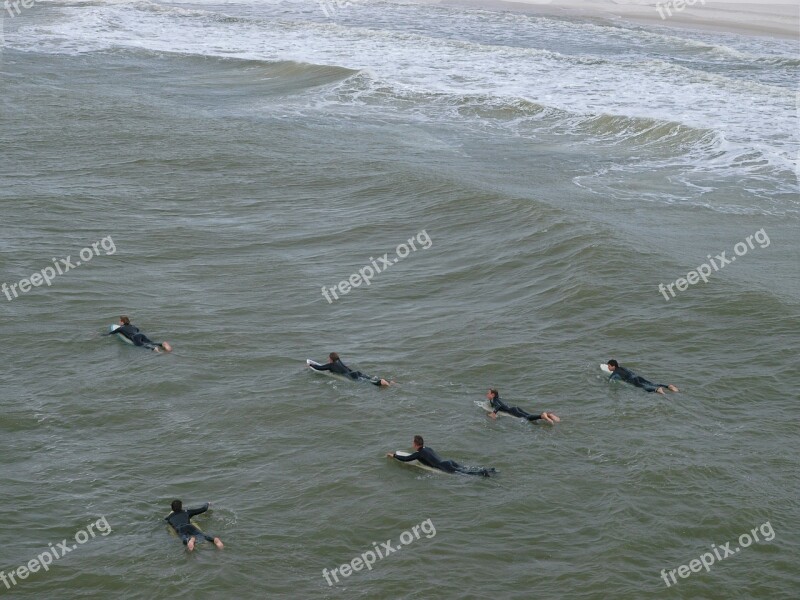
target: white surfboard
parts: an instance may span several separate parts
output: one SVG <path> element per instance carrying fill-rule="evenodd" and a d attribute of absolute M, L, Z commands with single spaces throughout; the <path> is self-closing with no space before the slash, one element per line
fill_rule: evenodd
<path fill-rule="evenodd" d="M 492 413 L 494 410 L 488 401 L 474 401 L 475 405 L 483 409 L 488 413 Z M 503 411 L 498 411 L 496 416 L 503 416 L 515 418 L 521 418 L 519 417 L 515 417 L 512 415 Z"/>
<path fill-rule="evenodd" d="M 115 336 L 116 337 L 122 341 L 128 344 L 133 345 L 133 341 L 132 341 L 125 336 L 120 334 Z M 113 325 L 109 325 L 109 332 L 113 332 L 120 328 L 121 327 L 117 324 L 111 324 Z"/>
<path fill-rule="evenodd" d="M 422 463 L 417 460 L 407 462 L 397 461 L 404 465 L 408 465 L 416 467 L 427 471 L 439 473 L 443 473 L 444 471 L 430 467 Z M 399 456 L 406 457 L 411 455 L 411 453 L 399 450 L 394 453 Z"/>
<path fill-rule="evenodd" d="M 601 370 L 607 374 L 612 374 L 612 371 L 611 371 L 606 363 L 601 363 L 600 366 Z"/>

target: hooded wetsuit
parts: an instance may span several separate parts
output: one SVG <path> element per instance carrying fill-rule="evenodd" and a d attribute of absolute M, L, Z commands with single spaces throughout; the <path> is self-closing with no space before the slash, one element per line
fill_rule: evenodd
<path fill-rule="evenodd" d="M 488 476 L 496 470 L 493 468 L 488 468 L 466 467 L 460 465 L 454 461 L 450 460 L 443 460 L 431 449 L 427 447 L 423 447 L 408 456 L 399 456 L 395 454 L 394 458 L 403 462 L 408 462 L 416 460 L 425 465 L 449 473 L 453 473 L 457 472 L 463 474 Z"/>
<path fill-rule="evenodd" d="M 637 375 L 628 369 L 621 366 L 617 366 L 614 371 L 609 377 L 609 381 L 617 379 L 627 382 L 637 387 L 645 389 L 648 392 L 654 392 L 659 388 L 668 388 L 668 385 L 660 384 L 655 384 L 642 377 Z"/>
<path fill-rule="evenodd" d="M 213 542 L 214 538 L 202 532 L 190 522 L 191 517 L 195 516 L 204 512 L 209 508 L 209 504 L 207 503 L 201 507 L 194 509 L 182 510 L 178 512 L 171 512 L 165 519 L 181 538 L 184 545 L 187 545 L 190 538 L 198 536 L 202 537 L 208 541 Z"/>
<path fill-rule="evenodd" d="M 162 344 L 154 342 L 145 335 L 135 326 L 129 323 L 121 326 L 105 335 L 119 334 L 130 340 L 134 345 L 144 347 L 152 350 L 156 347 L 162 347 Z"/>
<path fill-rule="evenodd" d="M 517 407 L 508 407 L 500 398 L 497 394 L 490 402 L 494 415 L 498 412 L 504 412 L 520 418 L 524 418 L 530 421 L 533 421 L 541 419 L 541 414 L 535 415 L 529 413 Z"/>
<path fill-rule="evenodd" d="M 369 376 L 358 371 L 353 371 L 340 360 L 331 363 L 330 362 L 320 366 L 310 365 L 313 369 L 320 371 L 327 371 L 350 378 L 354 381 L 367 381 L 377 386 L 381 386 L 380 378 L 369 377 Z"/>

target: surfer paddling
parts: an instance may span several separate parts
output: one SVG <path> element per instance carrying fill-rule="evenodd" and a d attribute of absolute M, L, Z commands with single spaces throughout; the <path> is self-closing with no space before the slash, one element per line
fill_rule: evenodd
<path fill-rule="evenodd" d="M 213 537 L 204 533 L 189 521 L 192 517 L 207 511 L 210 506 L 210 501 L 198 508 L 185 510 L 183 509 L 181 500 L 173 500 L 171 504 L 172 512 L 165 519 L 180 537 L 183 543 L 189 551 L 193 551 L 196 541 L 196 537 L 199 536 L 214 544 L 217 548 L 222 549 L 224 546 L 219 537 Z"/>
<path fill-rule="evenodd" d="M 487 391 L 486 397 L 493 411 L 488 413 L 488 416 L 493 419 L 497 419 L 497 413 L 502 412 L 531 421 L 541 420 L 547 423 L 552 424 L 560 422 L 560 418 L 552 412 L 543 412 L 537 415 L 531 414 L 518 407 L 510 407 L 501 400 L 497 389 L 492 388 Z"/>
<path fill-rule="evenodd" d="M 449 473 L 459 473 L 471 475 L 479 475 L 488 477 L 497 471 L 493 468 L 465 467 L 451 460 L 442 460 L 433 449 L 424 446 L 424 441 L 421 435 L 415 435 L 412 444 L 415 451 L 407 456 L 402 456 L 395 453 L 387 453 L 386 457 L 394 458 L 403 462 L 409 462 L 416 460 L 429 467 Z"/>
<path fill-rule="evenodd" d="M 667 389 L 673 392 L 677 392 L 680 390 L 672 384 L 655 384 L 642 377 L 637 375 L 627 368 L 620 366 L 616 360 L 612 359 L 607 362 L 608 369 L 611 373 L 609 381 L 617 379 L 626 382 L 650 392 L 656 392 L 666 396 L 664 389 Z"/>
<path fill-rule="evenodd" d="M 396 382 L 376 377 L 371 377 L 359 371 L 355 371 L 346 366 L 341 360 L 337 352 L 331 352 L 327 363 L 323 365 L 315 365 L 309 363 L 309 367 L 317 371 L 329 371 L 333 373 L 347 377 L 354 381 L 367 381 L 377 386 L 389 386 Z"/>
<path fill-rule="evenodd" d="M 130 340 L 134 345 L 147 348 L 155 352 L 160 353 L 162 349 L 167 352 L 171 352 L 173 347 L 167 342 L 156 343 L 152 341 L 135 326 L 131 324 L 130 320 L 128 316 L 122 315 L 119 319 L 118 328 L 103 335 L 111 335 L 118 334 Z"/>

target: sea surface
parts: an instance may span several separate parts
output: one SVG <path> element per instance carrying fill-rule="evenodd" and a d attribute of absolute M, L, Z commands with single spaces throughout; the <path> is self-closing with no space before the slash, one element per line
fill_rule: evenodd
<path fill-rule="evenodd" d="M 792 599 L 800 595 L 800 490 L 797 459 L 800 322 L 800 211 L 796 41 L 381 0 L 343 5 L 310 2 L 42 1 L 4 16 L 0 76 L 0 285 L 0 330 L 0 532 L 0 572 L 17 573 L 14 585 L 0 583 L 0 596 L 32 598 L 632 599 Z M 446 459 L 499 470 L 493 478 L 433 474 L 385 458 L 391 450 L 409 450 L 415 433 Z M 174 497 L 191 506 L 214 503 L 196 522 L 226 544 L 221 552 L 205 542 L 189 555 L 162 522 Z M 304 360 L 324 361 L 332 350 L 353 368 L 399 382 L 386 390 L 310 373 Z M 504 418 L 492 422 L 476 404 L 493 385 L 510 405 L 561 416 L 555 427 Z M 682 391 L 665 397 L 606 380 L 598 365 L 612 358 L 657 383 L 674 383 Z M 102 334 L 124 313 L 152 339 L 172 342 L 174 353 L 159 356 Z M 325 575 L 388 541 L 403 547 L 330 585 Z M 731 555 L 673 582 L 668 573 L 730 543 Z M 64 540 L 76 548 L 23 579 L 17 570 Z M 104 517 L 111 531 L 89 536 L 84 529 Z M 675 281 L 706 264 L 706 280 Z"/>

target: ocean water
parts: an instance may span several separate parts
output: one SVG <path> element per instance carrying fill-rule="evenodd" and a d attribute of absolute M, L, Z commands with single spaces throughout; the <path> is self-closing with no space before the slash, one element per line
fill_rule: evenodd
<path fill-rule="evenodd" d="M 76 547 L 44 569 L 0 586 L 0 595 L 23 598 L 632 598 L 796 598 L 800 588 L 797 466 L 800 317 L 797 42 L 754 37 L 440 6 L 376 1 L 345 5 L 309 3 L 93 1 L 38 2 L 12 16 L 4 9 L 0 80 L 0 329 L 2 340 L 0 447 L 3 501 L 0 571 L 6 576 L 64 540 Z M 409 447 L 416 433 L 444 457 L 500 471 L 490 479 L 432 474 L 389 460 L 385 453 Z M 190 506 L 214 502 L 197 523 L 226 542 L 224 551 L 203 543 L 190 555 L 162 524 L 173 497 Z M 562 423 L 552 427 L 508 419 L 489 420 L 476 404 L 491 385 L 512 405 L 558 413 Z M 385 390 L 309 373 L 304 359 L 322 360 L 333 350 L 354 368 L 400 382 Z M 101 335 L 123 313 L 154 339 L 171 341 L 176 351 L 159 356 Z M 665 397 L 606 381 L 598 366 L 612 356 L 641 375 L 682 389 Z M 403 548 L 330 585 L 324 575 L 388 541 Z M 713 565 L 672 581 L 667 573 L 717 548 Z M 49 282 L 21 292 L 20 282 L 59 265 Z M 336 287 L 367 267 L 377 271 L 367 286 Z M 706 264 L 706 281 L 674 283 Z M 80 532 L 103 517 L 109 528 L 91 536 Z"/>

